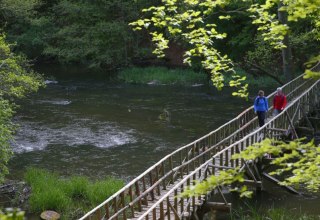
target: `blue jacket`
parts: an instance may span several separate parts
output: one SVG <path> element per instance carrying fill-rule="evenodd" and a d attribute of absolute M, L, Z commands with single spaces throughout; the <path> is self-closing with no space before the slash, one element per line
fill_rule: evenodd
<path fill-rule="evenodd" d="M 260 111 L 264 111 L 264 112 L 268 111 L 268 102 L 266 97 L 263 97 L 257 96 L 254 102 L 254 110 L 255 112 Z"/>

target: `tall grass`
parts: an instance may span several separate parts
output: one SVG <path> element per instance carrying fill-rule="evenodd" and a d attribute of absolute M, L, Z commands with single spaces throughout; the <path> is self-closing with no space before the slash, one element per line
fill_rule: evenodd
<path fill-rule="evenodd" d="M 39 213 L 45 210 L 54 210 L 62 213 L 62 219 L 70 219 L 77 218 L 84 214 L 84 213 L 102 202 L 109 197 L 124 185 L 123 181 L 112 178 L 108 178 L 101 181 L 92 182 L 88 180 L 88 178 L 80 176 L 76 176 L 66 179 L 62 179 L 56 174 L 40 169 L 32 168 L 27 170 L 25 177 L 25 179 L 30 186 L 32 190 L 29 202 L 30 212 Z"/>
<path fill-rule="evenodd" d="M 207 75 L 203 72 L 198 73 L 190 69 L 169 69 L 165 67 L 148 67 L 144 68 L 136 67 L 126 69 L 122 70 L 118 75 L 118 79 L 127 83 L 144 84 L 152 83 L 157 84 L 191 85 L 193 84 L 200 83 L 202 84 L 207 82 Z"/>
<path fill-rule="evenodd" d="M 118 79 L 126 83 L 143 84 L 153 83 L 153 84 L 186 85 L 198 84 L 203 84 L 208 82 L 208 77 L 206 73 L 202 72 L 196 72 L 190 69 L 170 69 L 163 67 L 149 67 L 143 68 L 137 67 L 133 67 L 122 70 L 117 76 Z M 251 88 L 264 87 L 276 87 L 281 85 L 278 82 L 271 78 L 267 76 L 263 76 L 255 77 L 252 75 L 247 73 L 243 70 L 239 68 L 235 68 L 235 71 L 241 76 L 246 76 L 246 81 Z M 232 79 L 230 74 L 224 74 L 226 85 L 228 85 L 228 82 Z"/>
<path fill-rule="evenodd" d="M 248 207 L 245 209 L 241 208 L 237 209 L 234 209 L 231 215 L 231 220 L 319 220 L 320 216 L 311 215 L 305 214 L 307 213 L 293 213 L 291 210 L 282 208 L 276 208 L 272 207 L 266 210 L 259 209 L 252 207 Z"/>

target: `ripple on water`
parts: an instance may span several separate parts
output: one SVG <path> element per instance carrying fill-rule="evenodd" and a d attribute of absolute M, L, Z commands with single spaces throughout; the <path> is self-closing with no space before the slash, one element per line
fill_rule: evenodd
<path fill-rule="evenodd" d="M 108 148 L 132 143 L 136 143 L 135 132 L 134 130 L 121 127 L 115 123 L 97 121 L 94 119 L 84 119 L 74 118 L 63 125 L 62 125 L 57 122 L 50 125 L 50 127 L 46 124 L 35 122 L 23 121 L 23 123 L 18 121 L 21 125 L 15 137 L 15 140 L 13 144 L 13 150 L 18 153 L 41 150 L 45 149 L 49 144 L 57 144 L 75 147 L 81 145 L 89 145 L 101 148 Z"/>
<path fill-rule="evenodd" d="M 67 100 L 38 100 L 37 102 L 38 104 L 42 104 L 46 103 L 44 104 L 60 105 L 67 105 L 71 104 L 71 101 Z"/>

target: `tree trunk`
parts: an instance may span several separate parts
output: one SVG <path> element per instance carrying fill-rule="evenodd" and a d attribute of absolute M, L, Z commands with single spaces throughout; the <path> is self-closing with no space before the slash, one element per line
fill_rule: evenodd
<path fill-rule="evenodd" d="M 287 47 L 282 49 L 283 70 L 285 81 L 289 81 L 293 79 L 293 75 L 292 64 L 293 66 L 292 58 L 292 54 L 291 47 L 289 43 L 289 34 L 287 33 L 284 37 L 283 43 Z M 278 5 L 278 18 L 281 24 L 287 25 L 287 14 L 285 11 L 281 11 L 279 10 L 283 5 L 281 1 L 280 2 Z"/>

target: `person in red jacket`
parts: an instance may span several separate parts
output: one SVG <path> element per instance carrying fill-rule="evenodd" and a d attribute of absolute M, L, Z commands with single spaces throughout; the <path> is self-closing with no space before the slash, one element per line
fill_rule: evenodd
<path fill-rule="evenodd" d="M 286 106 L 287 102 L 286 96 L 283 93 L 281 88 L 277 88 L 277 92 L 275 96 L 274 95 L 273 104 L 273 109 L 274 107 L 273 115 L 275 116 L 279 114 Z"/>

